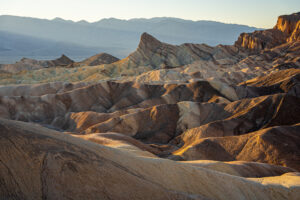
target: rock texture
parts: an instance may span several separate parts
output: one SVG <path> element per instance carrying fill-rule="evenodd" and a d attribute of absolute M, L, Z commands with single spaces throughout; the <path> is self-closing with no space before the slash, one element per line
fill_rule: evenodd
<path fill-rule="evenodd" d="M 189 64 L 197 60 L 203 60 L 208 61 L 213 60 L 217 57 L 221 57 L 226 58 L 220 53 L 225 50 L 221 46 L 216 48 L 211 47 L 204 44 L 185 44 L 178 46 L 170 45 L 159 41 L 155 38 L 147 33 L 143 33 L 141 37 L 140 43 L 137 49 L 134 53 L 130 54 L 127 60 L 129 65 L 144 66 L 149 65 L 154 68 L 171 68 L 178 67 Z M 237 49 L 231 48 L 232 52 L 228 51 L 226 53 L 234 59 L 238 59 L 238 56 L 234 55 L 234 51 Z"/>
<path fill-rule="evenodd" d="M 278 17 L 278 20 L 276 25 L 275 25 L 274 29 L 277 29 L 289 35 L 291 35 L 297 27 L 298 23 L 300 19 L 300 11 L 299 13 L 295 13 L 291 15 L 283 15 Z"/>
<path fill-rule="evenodd" d="M 194 161 L 183 161 L 183 163 L 187 163 L 197 167 L 205 168 L 229 174 L 234 176 L 238 176 L 252 178 L 266 177 L 277 176 L 281 174 L 289 173 L 294 171 L 295 170 L 289 168 L 275 165 L 271 165 L 263 163 L 256 162 L 236 161 L 223 162 L 219 161 L 207 160 L 196 160 Z"/>
<path fill-rule="evenodd" d="M 286 42 L 290 42 L 297 41 L 299 38 L 299 27 L 300 13 L 295 13 L 291 15 L 285 15 L 278 17 L 278 19 L 277 23 L 273 29 L 271 29 L 260 31 L 256 31 L 253 33 L 245 33 L 241 34 L 241 35 L 235 44 L 237 46 L 252 50 L 258 50 L 269 49 L 274 47 L 285 43 Z"/>
<path fill-rule="evenodd" d="M 299 166 L 300 162 L 299 157 L 300 152 L 299 145 L 299 124 L 291 126 L 274 127 L 261 130 L 247 134 L 238 136 L 218 137 L 197 138 L 196 135 L 192 138 L 187 136 L 183 137 L 184 144 L 181 148 L 173 153 L 175 155 L 179 155 L 188 160 L 215 160 L 228 161 L 237 160 L 248 161 L 263 162 L 271 164 L 286 166 L 293 168 L 299 171 L 300 170 Z"/>
<path fill-rule="evenodd" d="M 37 126 L 25 123 L 0 119 L 0 136 L 1 140 L 0 151 L 1 186 L 0 195 L 6 199 L 102 199 L 220 199 L 251 199 L 255 198 L 264 199 L 298 199 L 299 190 L 299 174 L 288 174 L 271 178 L 253 179 L 246 179 L 190 165 L 166 160 L 141 157 L 128 153 L 124 150 L 110 148 Z"/>

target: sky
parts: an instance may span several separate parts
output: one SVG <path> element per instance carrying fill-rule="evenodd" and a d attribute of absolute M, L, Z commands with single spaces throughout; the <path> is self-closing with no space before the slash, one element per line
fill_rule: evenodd
<path fill-rule="evenodd" d="M 80 0 L 0 0 L 0 15 L 12 15 L 51 19 L 58 17 L 65 19 L 74 21 L 85 20 L 91 22 L 97 21 L 103 18 L 117 18 L 122 19 L 141 18 L 164 17 L 174 17 L 193 20 L 210 20 L 231 23 L 242 24 L 262 28 L 270 28 L 274 26 L 279 15 L 295 13 L 300 11 L 300 0 Z"/>

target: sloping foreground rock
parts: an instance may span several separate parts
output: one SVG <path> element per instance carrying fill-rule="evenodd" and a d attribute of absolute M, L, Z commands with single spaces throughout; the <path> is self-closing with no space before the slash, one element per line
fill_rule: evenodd
<path fill-rule="evenodd" d="M 222 137 L 246 134 L 255 131 L 269 127 L 287 125 L 293 125 L 300 122 L 300 118 L 299 114 L 300 110 L 300 99 L 293 96 L 282 94 L 277 94 L 275 95 L 263 96 L 255 98 L 239 100 L 225 106 L 223 113 L 221 110 L 217 111 L 221 116 L 225 112 L 231 116 L 219 120 L 216 118 L 210 122 L 194 128 L 189 129 L 182 134 L 183 141 L 188 140 L 190 141 L 208 137 Z M 211 110 L 211 112 L 215 112 L 217 110 Z"/>
<path fill-rule="evenodd" d="M 206 169 L 172 161 L 146 157 L 141 157 L 118 150 L 93 143 L 27 123 L 0 119 L 0 195 L 2 199 L 234 199 L 288 199 L 295 200 L 299 197 L 300 187 L 300 176 L 295 173 L 270 178 L 248 179 L 217 172 Z"/>
<path fill-rule="evenodd" d="M 273 94 L 280 93 L 285 93 L 298 97 L 300 97 L 300 69 L 284 69 L 286 70 L 281 70 L 273 73 L 269 75 L 261 77 L 257 77 L 248 81 L 241 83 L 237 87 L 237 93 L 239 97 L 240 98 L 245 98 L 254 97 Z"/>
<path fill-rule="evenodd" d="M 291 172 L 295 172 L 296 171 L 290 168 L 262 163 L 255 162 L 237 161 L 223 162 L 219 161 L 207 160 L 196 160 L 194 161 L 183 161 L 184 163 L 188 163 L 193 165 L 194 166 L 202 167 L 236 176 L 247 177 L 265 177 L 276 176 Z"/>
<path fill-rule="evenodd" d="M 208 160 L 214 160 L 231 161 L 235 160 L 259 162 L 285 166 L 293 168 L 299 171 L 300 169 L 300 150 L 299 146 L 300 142 L 300 123 L 292 126 L 280 126 L 268 128 L 247 134 L 238 136 L 218 137 L 197 138 L 197 132 L 191 137 L 187 134 L 183 134 L 182 138 L 184 145 L 178 150 L 173 153 L 175 155 L 179 155 L 188 160 L 197 160 L 201 159 Z"/>

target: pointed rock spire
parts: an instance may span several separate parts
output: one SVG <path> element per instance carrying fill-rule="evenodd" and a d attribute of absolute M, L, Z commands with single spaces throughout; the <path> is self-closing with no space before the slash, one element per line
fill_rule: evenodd
<path fill-rule="evenodd" d="M 143 51 L 149 51 L 149 50 L 151 51 L 155 49 L 161 45 L 162 43 L 151 35 L 145 32 L 141 36 L 140 42 L 138 48 L 139 49 Z"/>

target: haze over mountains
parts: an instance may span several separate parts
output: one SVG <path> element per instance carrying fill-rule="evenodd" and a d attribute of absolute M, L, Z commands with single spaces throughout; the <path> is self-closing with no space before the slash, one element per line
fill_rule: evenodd
<path fill-rule="evenodd" d="M 113 18 L 105 19 L 92 23 L 84 21 L 75 22 L 58 18 L 52 20 L 2 15 L 0 18 L 0 63 L 3 64 L 15 62 L 23 57 L 27 57 L 39 59 L 53 59 L 63 54 L 65 54 L 74 60 L 79 61 L 84 57 L 88 57 L 101 52 L 109 53 L 117 57 L 122 58 L 126 57 L 129 53 L 135 50 L 140 36 L 143 32 L 147 32 L 161 40 L 173 44 L 180 44 L 188 42 L 193 43 L 205 43 L 209 45 L 226 44 L 233 44 L 238 35 L 243 32 L 252 32 L 257 28 L 241 25 L 231 24 L 227 24 L 211 21 L 194 21 L 163 17 L 164 18 L 140 19 L 122 20 Z"/>

